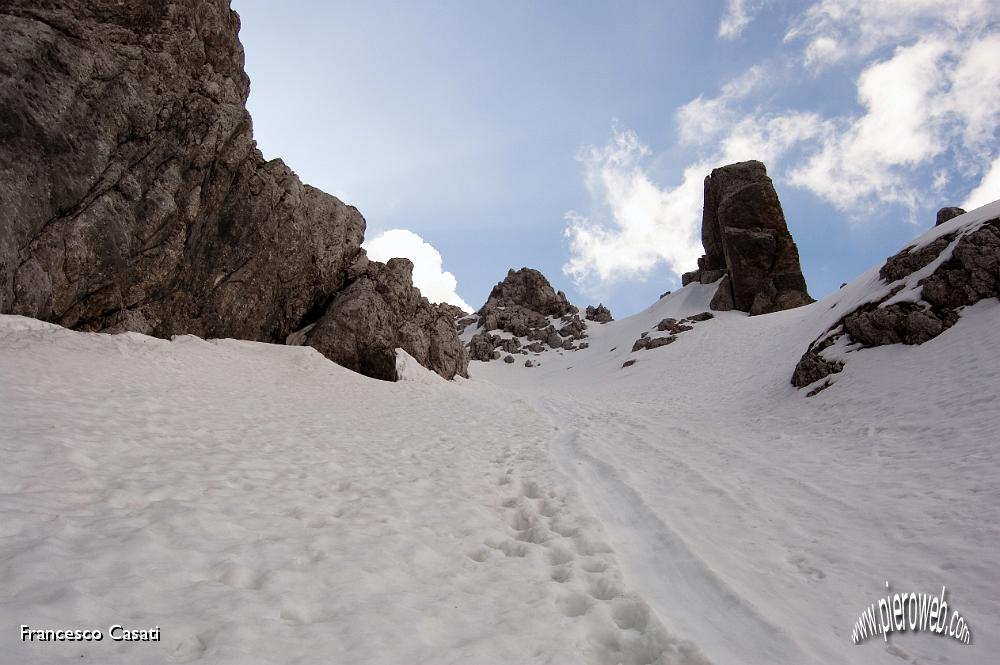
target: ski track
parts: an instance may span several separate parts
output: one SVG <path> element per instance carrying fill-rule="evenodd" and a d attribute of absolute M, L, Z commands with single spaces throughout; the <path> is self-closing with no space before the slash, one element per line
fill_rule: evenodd
<path fill-rule="evenodd" d="M 709 625 L 725 648 L 734 652 L 745 650 L 772 662 L 803 662 L 804 656 L 782 630 L 760 615 L 699 559 L 679 536 L 668 527 L 629 483 L 624 473 L 608 462 L 587 453 L 581 444 L 578 430 L 570 430 L 554 440 L 554 454 L 567 472 L 573 473 L 579 485 L 587 488 L 586 499 L 606 528 L 615 534 L 620 551 L 643 582 L 643 587 L 651 597 L 675 604 L 682 603 L 695 622 Z M 562 404 L 548 409 L 551 414 L 565 413 L 567 405 Z M 614 441 L 625 440 L 623 434 L 610 437 Z M 687 626 L 677 626 L 682 632 Z M 698 604 L 689 603 L 696 598 Z"/>
<path fill-rule="evenodd" d="M 543 359 L 543 368 L 526 371 L 497 364 L 475 364 L 475 375 L 516 391 L 560 429 L 548 444 L 559 467 L 574 480 L 586 508 L 601 523 L 626 585 L 637 591 L 669 631 L 692 641 L 716 663 L 989 662 L 994 637 L 978 627 L 1000 615 L 992 553 L 999 545 L 996 434 L 1000 427 L 996 378 L 1000 375 L 995 333 L 1000 309 L 994 300 L 966 309 L 958 325 L 919 347 L 892 346 L 853 352 L 837 384 L 815 398 L 806 398 L 787 384 L 795 359 L 787 349 L 804 349 L 815 333 L 807 324 L 824 303 L 755 319 L 725 313 L 681 335 L 677 343 L 657 350 L 629 353 L 627 343 L 663 317 L 690 315 L 690 294 L 680 309 L 668 298 L 633 319 L 592 327 L 590 350 Z M 887 580 L 898 591 L 932 592 L 947 584 L 954 606 L 973 622 L 974 648 L 954 645 L 946 638 L 918 632 L 851 645 L 850 630 L 862 609 L 880 596 Z M 638 359 L 636 367 L 620 368 L 626 357 Z"/>

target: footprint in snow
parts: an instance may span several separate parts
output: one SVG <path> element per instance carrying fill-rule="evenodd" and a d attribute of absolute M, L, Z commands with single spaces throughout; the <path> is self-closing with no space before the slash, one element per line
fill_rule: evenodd
<path fill-rule="evenodd" d="M 825 579 L 825 572 L 822 570 L 811 565 L 808 560 L 804 555 L 794 555 L 789 558 L 789 562 L 796 568 L 798 572 L 814 581 L 819 581 Z"/>

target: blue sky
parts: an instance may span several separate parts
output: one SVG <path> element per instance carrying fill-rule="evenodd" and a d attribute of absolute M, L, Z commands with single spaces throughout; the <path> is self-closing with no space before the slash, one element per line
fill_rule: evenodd
<path fill-rule="evenodd" d="M 987 1 L 889 0 L 664 2 L 294 2 L 234 0 L 241 19 L 256 139 L 266 158 L 282 157 L 304 180 L 357 206 L 366 217 L 369 253 L 378 258 L 407 254 L 417 264 L 417 283 L 434 300 L 459 298 L 477 308 L 510 267 L 535 266 L 579 305 L 604 301 L 618 317 L 636 312 L 679 284 L 679 274 L 697 267 L 703 177 L 715 166 L 751 158 L 764 160 L 778 189 L 812 295 L 820 298 L 892 254 L 933 223 L 935 210 L 944 205 L 978 205 L 1000 197 L 1000 5 Z"/>

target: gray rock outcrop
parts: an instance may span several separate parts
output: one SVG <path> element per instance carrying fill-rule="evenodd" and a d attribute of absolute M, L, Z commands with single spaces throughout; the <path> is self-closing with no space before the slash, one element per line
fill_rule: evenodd
<path fill-rule="evenodd" d="M 593 321 L 597 323 L 607 323 L 613 320 L 613 317 L 609 309 L 601 303 L 597 307 L 591 306 L 587 306 L 585 313 L 585 319 Z"/>
<path fill-rule="evenodd" d="M 452 313 L 445 308 L 429 303 L 412 284 L 413 263 L 407 259 L 393 258 L 387 264 L 369 262 L 364 272 L 356 277 L 341 291 L 307 334 L 306 342 L 337 363 L 366 375 L 385 380 L 396 380 L 395 349 L 402 348 L 421 364 L 448 378 L 466 374 L 468 363 L 467 351 L 457 340 Z"/>
<path fill-rule="evenodd" d="M 658 323 L 656 327 L 657 331 L 666 331 L 674 335 L 694 329 L 693 327 L 682 322 L 680 322 L 673 318 L 665 318 Z"/>
<path fill-rule="evenodd" d="M 676 336 L 669 335 L 656 337 L 648 336 L 637 339 L 633 345 L 632 352 L 636 352 L 642 350 L 652 350 L 672 343 L 677 340 Z"/>
<path fill-rule="evenodd" d="M 678 320 L 674 318 L 663 318 L 654 328 L 659 332 L 668 332 L 667 336 L 652 337 L 648 331 L 644 331 L 634 343 L 631 351 L 650 350 L 671 344 L 678 339 L 678 335 L 694 329 L 694 325 L 715 318 L 710 312 L 703 312 Z"/>
<path fill-rule="evenodd" d="M 940 225 L 956 217 L 966 213 L 966 211 L 959 207 L 943 207 L 937 212 L 935 226 Z"/>
<path fill-rule="evenodd" d="M 485 332 L 474 335 L 471 339 L 468 346 L 470 360 L 487 361 L 493 359 L 494 351 L 498 337 Z"/>
<path fill-rule="evenodd" d="M 736 309 L 753 315 L 768 313 L 801 306 L 812 302 L 800 266 L 797 248 L 789 232 L 777 194 L 763 164 L 757 160 L 717 167 L 705 180 L 702 237 L 705 254 L 698 262 L 698 270 L 682 275 L 683 285 L 696 281 L 707 284 L 722 280 L 713 303 L 713 309 Z"/>
<path fill-rule="evenodd" d="M 456 331 L 459 335 L 463 331 L 467 324 L 473 320 L 469 318 L 470 314 L 460 307 L 449 303 L 438 303 L 437 308 L 451 318 L 454 323 Z"/>
<path fill-rule="evenodd" d="M 398 281 L 406 271 L 370 264 L 361 248 L 366 222 L 357 209 L 304 183 L 280 160 L 265 161 L 253 140 L 251 120 L 245 106 L 249 88 L 239 36 L 239 19 L 226 0 L 190 0 L 118 3 L 77 0 L 55 3 L 8 0 L 0 10 L 0 180 L 0 312 L 30 316 L 81 330 L 114 332 L 128 330 L 164 337 L 182 333 L 283 343 L 293 332 L 341 364 L 378 378 L 391 378 L 385 344 L 397 343 L 446 379 L 465 372 L 453 322 L 443 331 L 442 317 Z M 363 318 L 348 321 L 353 311 Z"/>
<path fill-rule="evenodd" d="M 481 317 L 507 306 L 515 306 L 542 316 L 560 316 L 577 313 L 577 308 L 570 303 L 562 291 L 556 291 L 540 271 L 527 267 L 516 270 L 510 269 L 506 277 L 494 286 L 482 308 L 478 312 Z"/>
<path fill-rule="evenodd" d="M 493 288 L 486 302 L 476 314 L 480 331 L 470 339 L 469 350 L 471 359 L 487 361 L 495 358 L 491 351 L 498 348 L 511 353 L 542 352 L 544 345 L 552 349 L 575 350 L 581 348 L 574 343 L 586 337 L 586 322 L 580 318 L 578 308 L 570 303 L 563 292 L 555 290 L 541 272 L 530 268 L 522 268 L 518 270 L 509 270 L 507 276 Z M 490 334 L 493 330 L 509 333 L 513 339 Z M 518 338 L 524 337 L 529 341 L 523 348 Z M 487 345 L 491 352 L 487 354 Z"/>
<path fill-rule="evenodd" d="M 888 286 L 879 297 L 855 307 L 810 345 L 794 369 L 791 381 L 799 389 L 842 371 L 845 365 L 843 358 L 831 358 L 824 352 L 842 338 L 853 348 L 865 348 L 898 343 L 912 345 L 921 344 L 939 335 L 957 322 L 962 308 L 988 298 L 1000 297 L 1000 218 L 932 240 L 921 248 L 907 248 L 887 260 L 880 270 L 880 276 Z M 931 271 L 917 280 L 918 274 L 939 259 L 944 259 Z M 904 300 L 888 301 L 905 290 Z M 826 386 L 828 382 L 810 394 Z"/>

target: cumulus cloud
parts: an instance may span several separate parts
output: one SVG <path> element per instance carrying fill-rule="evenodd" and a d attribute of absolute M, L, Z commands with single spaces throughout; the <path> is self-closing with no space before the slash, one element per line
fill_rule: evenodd
<path fill-rule="evenodd" d="M 795 19 L 786 33 L 786 42 L 805 42 L 800 64 L 818 70 L 831 65 L 868 60 L 857 79 L 858 100 L 864 113 L 830 118 L 837 130 L 828 134 L 820 147 L 790 173 L 792 182 L 806 188 L 843 210 L 864 208 L 876 203 L 898 203 L 917 211 L 930 191 L 941 192 L 949 181 L 943 165 L 968 177 L 982 172 L 982 166 L 996 150 L 995 134 L 1000 123 L 1000 50 L 1000 5 L 992 0 L 885 0 L 877 3 L 864 0 L 818 0 Z M 934 170 L 932 179 L 922 169 Z"/>
<path fill-rule="evenodd" d="M 938 64 L 947 49 L 943 42 L 928 40 L 898 51 L 892 59 L 872 66 L 863 72 L 858 81 L 858 96 L 867 113 L 859 117 L 841 122 L 841 131 L 830 134 L 819 151 L 791 173 L 791 181 L 810 190 L 842 208 L 849 208 L 874 197 L 882 201 L 902 203 L 912 208 L 916 206 L 916 192 L 896 167 L 916 165 L 940 153 L 945 145 L 935 127 L 932 99 L 942 93 L 944 78 Z"/>
<path fill-rule="evenodd" d="M 679 108 L 675 115 L 680 141 L 685 144 L 697 144 L 702 143 L 716 136 L 733 122 L 735 115 L 733 105 L 746 97 L 760 86 L 766 79 L 766 72 L 763 66 L 755 65 L 739 76 L 723 85 L 719 95 L 707 99 L 701 95 Z"/>
<path fill-rule="evenodd" d="M 693 269 L 701 248 L 696 232 L 699 227 L 705 165 L 686 168 L 682 183 L 675 187 L 661 188 L 653 182 L 644 170 L 642 160 L 650 153 L 633 131 L 616 129 L 612 140 L 605 147 L 592 147 L 579 155 L 584 167 L 586 183 L 593 199 L 610 214 L 606 224 L 595 222 L 575 212 L 567 213 L 565 234 L 570 243 L 571 256 L 563 271 L 581 285 L 594 281 L 604 282 L 644 277 L 660 262 L 666 262 L 675 273 Z"/>
<path fill-rule="evenodd" d="M 992 163 L 991 167 L 988 169 L 977 187 L 972 191 L 961 205 L 961 207 L 967 210 L 972 210 L 979 207 L 1000 199 L 1000 155 Z"/>
<path fill-rule="evenodd" d="M 847 58 L 865 58 L 877 50 L 905 43 L 921 35 L 955 36 L 960 32 L 977 32 L 1000 17 L 1000 6 L 993 0 L 879 0 L 821 0 L 811 5 L 791 23 L 785 37 L 786 42 L 805 41 L 804 56 L 808 66 L 822 67 Z"/>
<path fill-rule="evenodd" d="M 837 131 L 828 133 L 820 149 L 791 171 L 790 182 L 808 189 L 842 209 L 856 208 L 877 202 L 902 204 L 914 211 L 921 205 L 921 187 L 913 176 L 914 169 L 930 163 L 948 150 L 961 148 L 964 155 L 986 154 L 1000 118 L 1000 59 L 995 57 L 1000 47 L 1000 36 L 990 35 L 972 43 L 961 44 L 953 40 L 930 37 L 897 49 L 890 59 L 875 63 L 861 72 L 857 85 L 859 101 L 866 112 L 859 116 L 834 119 Z"/>
<path fill-rule="evenodd" d="M 742 103 L 761 88 L 767 79 L 765 67 L 755 65 L 722 86 L 718 95 L 706 98 L 702 95 L 679 108 L 675 115 L 678 137 L 683 145 L 710 149 L 699 161 L 719 164 L 752 159 L 768 162 L 778 158 L 796 144 L 812 139 L 831 130 L 830 123 L 814 112 L 787 111 L 782 112 L 770 111 L 755 107 L 748 111 L 741 108 Z"/>
<path fill-rule="evenodd" d="M 965 147 L 977 153 L 979 157 L 984 156 L 984 146 L 991 142 L 1000 120 L 1000 34 L 991 34 L 975 41 L 965 40 L 952 42 L 951 50 L 959 56 L 955 65 L 948 73 L 950 88 L 947 94 L 935 100 L 944 112 L 960 123 Z"/>
<path fill-rule="evenodd" d="M 792 148 L 800 144 L 809 142 L 831 132 L 831 124 L 817 113 L 790 111 L 783 113 L 751 113 L 740 118 L 732 123 L 720 141 L 721 150 L 710 160 L 718 165 L 753 159 L 757 159 L 773 166 Z"/>
<path fill-rule="evenodd" d="M 430 302 L 454 304 L 469 312 L 474 310 L 457 293 L 457 280 L 453 274 L 443 270 L 442 256 L 434 247 L 418 235 L 408 230 L 394 229 L 383 232 L 373 239 L 366 241 L 363 245 L 371 259 L 384 262 L 392 258 L 409 258 L 414 264 L 413 283 Z"/>
<path fill-rule="evenodd" d="M 725 39 L 734 39 L 739 36 L 752 20 L 754 15 L 760 8 L 763 3 L 750 0 L 727 0 L 725 12 L 720 21 L 718 32 L 719 36 Z"/>

